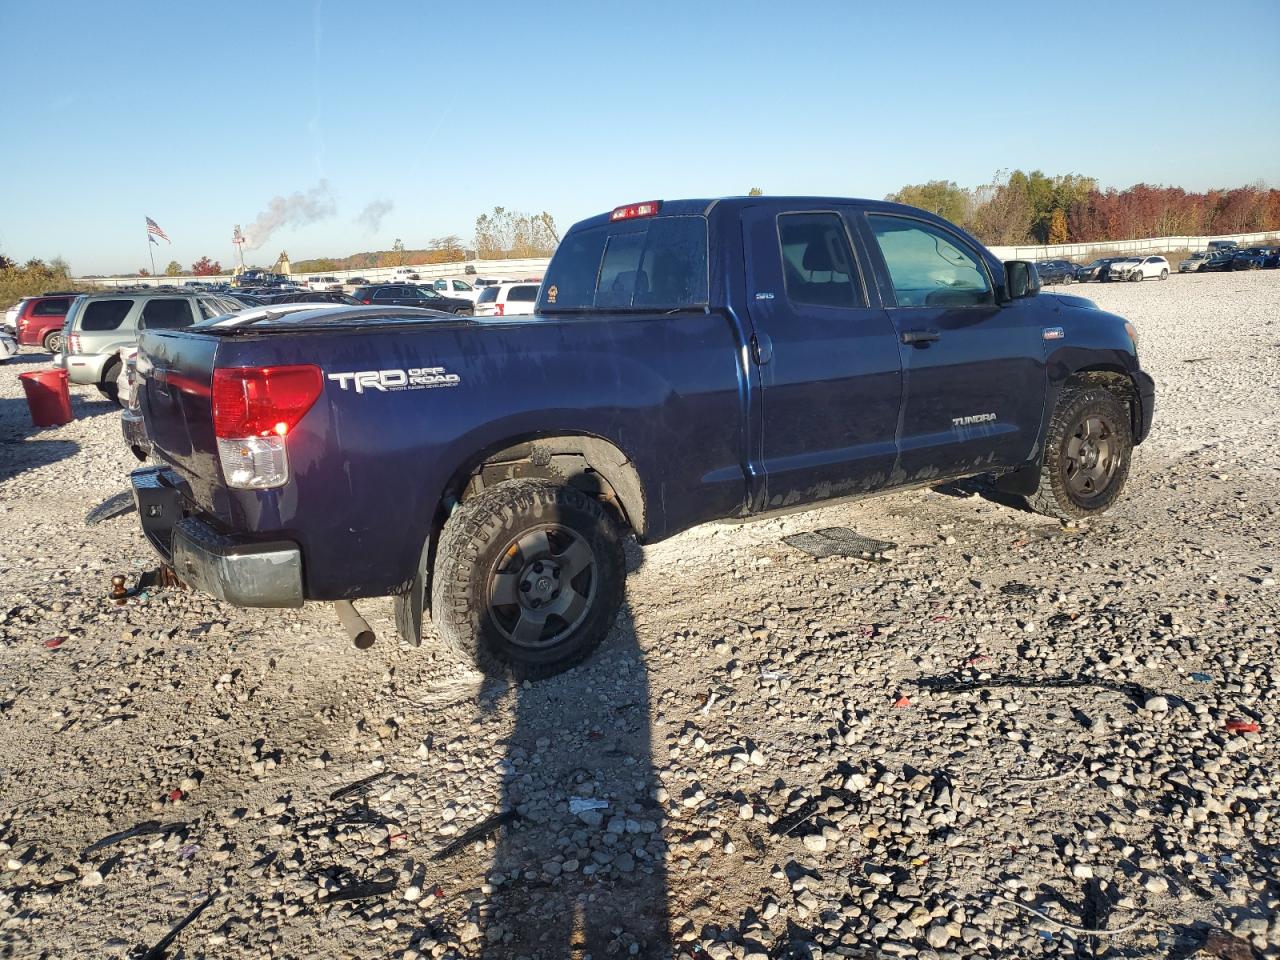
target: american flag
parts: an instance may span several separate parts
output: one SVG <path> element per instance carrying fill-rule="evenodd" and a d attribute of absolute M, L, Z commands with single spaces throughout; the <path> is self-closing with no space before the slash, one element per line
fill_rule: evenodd
<path fill-rule="evenodd" d="M 146 216 L 147 231 L 149 235 L 159 236 L 169 242 L 171 242 L 168 236 L 152 218 Z"/>

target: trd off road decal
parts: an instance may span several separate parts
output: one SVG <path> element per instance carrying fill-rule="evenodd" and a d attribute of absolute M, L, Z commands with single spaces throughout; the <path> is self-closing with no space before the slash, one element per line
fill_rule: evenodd
<path fill-rule="evenodd" d="M 358 394 L 371 390 L 386 392 L 453 387 L 460 384 L 460 376 L 449 372 L 443 367 L 426 367 L 428 368 L 391 369 L 327 374 L 328 379 L 337 382 L 343 391 L 351 389 Z"/>

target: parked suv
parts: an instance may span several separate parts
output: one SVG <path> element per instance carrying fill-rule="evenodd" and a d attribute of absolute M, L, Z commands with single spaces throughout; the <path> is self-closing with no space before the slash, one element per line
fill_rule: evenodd
<path fill-rule="evenodd" d="M 52 292 L 25 299 L 20 305 L 15 317 L 16 339 L 20 345 L 41 347 L 51 353 L 60 353 L 63 347 L 63 329 L 70 306 L 79 294 L 72 292 Z"/>
<path fill-rule="evenodd" d="M 476 304 L 475 312 L 477 316 L 504 316 L 534 314 L 534 306 L 540 287 L 539 283 L 502 283 L 497 285 L 485 287 L 480 291 Z"/>
<path fill-rule="evenodd" d="M 407 306 L 438 310 L 459 315 L 473 315 L 474 307 L 471 301 L 457 297 L 447 297 L 437 293 L 433 288 L 409 284 L 373 284 L 356 289 L 352 294 L 360 303 L 378 306 Z"/>
<path fill-rule="evenodd" d="M 432 288 L 442 295 L 466 299 L 474 303 L 479 291 L 468 281 L 454 277 L 447 278 L 440 278 L 432 281 Z"/>
<path fill-rule="evenodd" d="M 189 326 L 199 319 L 233 313 L 243 309 L 242 305 L 211 294 L 189 292 L 173 288 L 123 293 L 100 293 L 76 297 L 65 319 L 65 351 L 60 364 L 67 369 L 71 383 L 96 386 L 103 395 L 118 401 L 117 379 L 121 371 L 120 350 L 134 347 L 140 330 L 181 328 Z"/>
<path fill-rule="evenodd" d="M 1167 280 L 1170 274 L 1170 266 L 1166 258 L 1162 256 L 1146 256 L 1137 258 L 1137 262 L 1130 266 L 1125 275 L 1126 279 L 1133 281 L 1139 281 L 1149 278 L 1156 277 L 1162 280 Z"/>

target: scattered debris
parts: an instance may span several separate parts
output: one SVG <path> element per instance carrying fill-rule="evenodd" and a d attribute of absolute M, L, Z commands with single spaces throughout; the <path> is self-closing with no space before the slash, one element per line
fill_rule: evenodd
<path fill-rule="evenodd" d="M 167 949 L 187 926 L 193 922 L 214 900 L 214 895 L 210 894 L 206 899 L 199 904 L 184 918 L 180 921 L 157 943 L 139 958 L 139 960 L 163 960 Z"/>
<path fill-rule="evenodd" d="M 393 771 L 384 770 L 333 791 L 329 797 L 329 801 L 337 801 L 353 795 L 364 793 L 368 787 L 393 775 Z"/>
<path fill-rule="evenodd" d="M 1201 683 L 1207 683 L 1212 682 L 1213 678 L 1210 674 L 1198 672 L 1194 672 L 1189 675 L 1193 681 Z"/>
<path fill-rule="evenodd" d="M 1200 948 L 1200 952 L 1220 960 L 1254 960 L 1256 953 L 1248 943 L 1222 930 L 1215 929 L 1210 931 Z"/>
<path fill-rule="evenodd" d="M 911 705 L 911 699 L 904 695 L 897 698 L 893 704 L 894 708 L 900 709 L 910 707 Z"/>
<path fill-rule="evenodd" d="M 1139 920 L 1125 926 L 1113 929 L 1097 928 L 1072 925 L 1063 921 L 1057 920 L 1035 908 L 1012 899 L 997 894 L 992 896 L 993 903 L 1008 905 L 1031 914 L 1044 921 L 1050 923 L 1063 930 L 1082 936 L 1115 936 L 1125 934 L 1142 927 L 1145 921 Z"/>
<path fill-rule="evenodd" d="M 1000 687 L 1025 688 L 1070 688 L 1093 687 L 1115 690 L 1126 694 L 1140 707 L 1156 696 L 1152 691 L 1137 683 L 1107 680 L 1102 678 L 1062 676 L 1038 678 L 996 674 L 985 678 L 969 677 L 923 677 L 916 681 L 922 688 L 939 693 L 961 692 Z"/>
<path fill-rule="evenodd" d="M 496 832 L 506 825 L 519 819 L 519 813 L 514 808 L 495 814 L 482 821 L 474 827 L 457 836 L 454 840 L 435 854 L 432 859 L 437 861 L 447 858 L 475 841 L 483 839 Z"/>
<path fill-rule="evenodd" d="M 134 837 L 161 834 L 168 834 L 186 828 L 187 824 L 183 822 L 174 822 L 162 823 L 158 821 L 144 821 L 132 827 L 107 836 L 86 847 L 81 853 L 82 859 L 95 852 Z"/>
<path fill-rule="evenodd" d="M 1000 589 L 1000 593 L 1010 596 L 1023 596 L 1032 595 L 1037 592 L 1037 588 L 1031 585 L 1020 582 L 1010 582 L 1003 585 Z"/>
<path fill-rule="evenodd" d="M 123 491 L 109 497 L 96 506 L 87 513 L 84 521 L 86 526 L 93 526 L 136 510 L 136 505 L 132 491 Z"/>
<path fill-rule="evenodd" d="M 44 646 L 48 649 L 57 649 L 63 645 L 68 638 L 67 636 L 55 636 L 44 641 Z"/>
<path fill-rule="evenodd" d="M 783 537 L 784 543 L 820 559 L 836 556 L 851 557 L 877 563 L 888 563 L 889 559 L 884 554 L 895 549 L 897 544 L 860 535 L 851 529 L 840 527 L 830 527 L 815 531 L 799 533 Z"/>
<path fill-rule="evenodd" d="M 325 898 L 326 902 L 354 900 L 385 895 L 395 890 L 397 886 L 397 880 L 394 872 L 389 869 L 384 869 L 376 874 L 372 880 L 353 882 L 329 891 Z"/>
<path fill-rule="evenodd" d="M 572 797 L 569 801 L 569 809 L 572 814 L 577 814 L 588 811 L 607 809 L 609 805 L 608 801 L 598 799 L 581 797 Z"/>
<path fill-rule="evenodd" d="M 1233 733 L 1255 733 L 1260 732 L 1260 724 L 1256 722 L 1233 719 L 1226 722 L 1226 731 Z"/>

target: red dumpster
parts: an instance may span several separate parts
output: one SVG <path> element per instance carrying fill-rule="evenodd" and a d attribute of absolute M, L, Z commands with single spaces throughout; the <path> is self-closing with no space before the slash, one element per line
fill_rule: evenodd
<path fill-rule="evenodd" d="M 74 419 L 70 402 L 67 371 L 59 369 L 21 373 L 18 378 L 22 381 L 33 425 L 37 427 L 47 427 L 65 424 Z"/>

